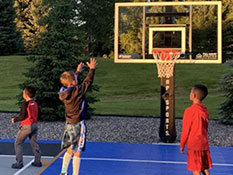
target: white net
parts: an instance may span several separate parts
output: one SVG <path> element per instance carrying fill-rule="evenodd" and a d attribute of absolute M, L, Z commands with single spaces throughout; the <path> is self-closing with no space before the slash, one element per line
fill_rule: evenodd
<path fill-rule="evenodd" d="M 181 52 L 176 50 L 153 50 L 153 56 L 156 61 L 158 72 L 158 77 L 162 78 L 163 77 L 169 78 L 173 76 L 174 68 L 174 64 L 175 66 L 176 61 L 180 56 Z"/>

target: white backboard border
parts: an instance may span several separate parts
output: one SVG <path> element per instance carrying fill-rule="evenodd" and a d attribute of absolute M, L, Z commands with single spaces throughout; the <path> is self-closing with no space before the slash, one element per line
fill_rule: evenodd
<path fill-rule="evenodd" d="M 184 53 L 186 49 L 186 31 L 185 27 L 168 27 L 170 28 L 166 27 L 150 27 L 149 30 L 149 54 L 152 54 L 153 44 L 153 32 L 160 31 L 158 32 L 165 31 L 169 31 L 174 32 L 172 31 L 177 31 L 181 32 L 181 48 L 176 48 L 179 49 Z"/>

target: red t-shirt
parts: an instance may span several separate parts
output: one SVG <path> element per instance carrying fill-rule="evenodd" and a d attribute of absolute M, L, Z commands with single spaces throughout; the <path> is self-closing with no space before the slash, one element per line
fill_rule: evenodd
<path fill-rule="evenodd" d="M 25 125 L 31 125 L 35 123 L 37 123 L 38 117 L 38 107 L 37 103 L 33 100 L 29 100 L 31 101 L 26 101 L 22 104 L 20 114 L 13 120 L 16 122 L 21 121 L 21 122 L 20 126 Z"/>
<path fill-rule="evenodd" d="M 187 149 L 193 150 L 197 150 L 201 151 L 205 150 L 209 150 L 208 135 L 208 123 L 209 117 L 207 108 L 202 104 L 193 104 L 185 110 L 183 118 L 182 126 L 182 130 L 180 144 L 180 148 L 184 148 L 187 143 Z"/>

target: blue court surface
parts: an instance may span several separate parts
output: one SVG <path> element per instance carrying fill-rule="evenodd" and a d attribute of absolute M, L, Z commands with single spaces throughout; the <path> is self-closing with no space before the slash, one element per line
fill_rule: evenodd
<path fill-rule="evenodd" d="M 179 154 L 179 145 L 157 144 L 137 144 L 115 143 L 91 142 L 87 142 L 86 152 L 82 153 L 81 160 L 80 175 L 186 175 L 190 175 L 193 173 L 186 170 L 186 154 Z M 211 147 L 210 149 L 213 163 L 213 167 L 210 171 L 212 175 L 233 175 L 233 147 Z M 59 175 L 61 169 L 63 153 L 45 169 L 37 173 L 43 175 Z M 69 175 L 72 175 L 72 163 L 71 163 L 68 171 Z"/>

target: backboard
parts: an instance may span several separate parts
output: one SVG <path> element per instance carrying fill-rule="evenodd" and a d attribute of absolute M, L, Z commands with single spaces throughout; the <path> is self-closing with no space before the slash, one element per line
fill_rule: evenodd
<path fill-rule="evenodd" d="M 153 58 L 152 51 L 154 49 L 175 49 L 181 50 L 182 54 L 180 58 L 175 63 L 222 63 L 222 1 L 174 1 L 172 2 L 131 2 L 115 3 L 115 24 L 114 55 L 114 61 L 117 63 L 154 63 L 157 61 Z"/>

